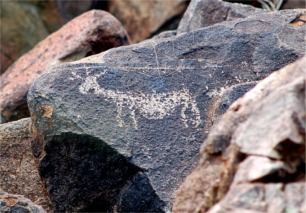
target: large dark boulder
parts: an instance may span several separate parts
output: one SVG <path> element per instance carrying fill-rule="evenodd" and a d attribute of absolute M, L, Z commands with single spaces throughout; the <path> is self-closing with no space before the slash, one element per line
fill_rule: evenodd
<path fill-rule="evenodd" d="M 89 57 L 83 60 L 59 66 L 41 77 L 32 85 L 28 97 L 28 101 L 32 116 L 34 128 L 37 139 L 33 146 L 36 155 L 41 161 L 40 170 L 53 200 L 61 210 L 77 211 L 89 208 L 96 200 L 100 201 L 95 211 L 121 208 L 125 211 L 133 211 L 132 206 L 139 206 L 138 211 L 165 211 L 171 209 L 174 192 L 186 176 L 197 164 L 199 147 L 206 137 L 208 129 L 207 124 L 211 102 L 222 89 L 238 83 L 261 80 L 272 72 L 301 57 L 304 52 L 303 48 L 305 25 L 294 26 L 290 23 L 302 15 L 306 10 L 294 10 L 280 12 L 268 13 L 216 25 L 179 36 L 161 40 L 155 39 L 138 44 L 114 49 L 99 55 Z M 104 188 L 106 184 L 113 185 L 111 196 L 106 198 Z M 98 178 L 91 178 L 87 163 Z M 71 199 L 62 200 L 69 190 Z M 87 184 L 90 185 L 91 195 L 86 190 Z M 82 196 L 74 197 L 78 192 L 83 190 Z M 152 202 L 158 203 L 151 209 Z M 78 199 L 87 200 L 85 204 Z M 122 195 L 123 192 L 134 196 Z M 111 171 L 117 171 L 117 177 Z M 136 181 L 139 177 L 143 181 Z M 143 192 L 145 184 L 147 189 Z"/>

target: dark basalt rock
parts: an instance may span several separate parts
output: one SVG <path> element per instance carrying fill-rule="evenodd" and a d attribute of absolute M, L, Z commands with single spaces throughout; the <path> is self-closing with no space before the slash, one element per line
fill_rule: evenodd
<path fill-rule="evenodd" d="M 211 124 L 215 125 L 220 120 L 221 116 L 225 113 L 232 103 L 234 103 L 237 99 L 241 97 L 247 92 L 255 86 L 257 82 L 249 82 L 245 83 L 237 84 L 228 88 L 221 92 L 220 93 L 219 95 L 213 103 L 211 109 Z"/>
<path fill-rule="evenodd" d="M 163 210 L 158 206 L 164 206 L 163 202 L 158 199 L 148 181 L 146 176 L 142 175 L 141 169 L 128 162 L 126 158 L 119 154 L 104 142 L 96 138 L 86 135 L 81 135 L 65 133 L 59 136 L 54 136 L 45 147 L 45 152 L 46 156 L 42 161 L 40 167 L 40 173 L 42 178 L 44 178 L 48 186 L 48 190 L 51 195 L 56 211 L 65 212 L 90 212 L 122 210 L 129 212 L 144 209 L 159 211 Z M 137 202 L 142 206 L 138 207 Z M 117 197 L 120 192 L 120 198 Z"/>
<path fill-rule="evenodd" d="M 122 180 L 112 195 L 118 194 L 117 203 L 105 202 L 101 209 L 113 209 L 119 205 L 119 197 L 127 197 L 140 211 L 148 211 L 149 207 L 135 201 L 143 202 L 131 196 L 121 196 L 126 184 L 141 173 L 147 180 L 138 184 L 147 182 L 149 190 L 139 191 L 139 195 L 151 192 L 159 198 L 153 202 L 164 203 L 163 211 L 170 210 L 175 191 L 189 172 L 194 168 L 198 161 L 197 153 L 209 130 L 206 123 L 209 119 L 209 106 L 222 89 L 240 83 L 261 80 L 275 70 L 301 57 L 304 53 L 303 43 L 306 24 L 296 27 L 290 23 L 306 11 L 304 9 L 263 14 L 220 24 L 170 38 L 158 40 L 153 39 L 134 45 L 118 48 L 72 63 L 59 66 L 43 76 L 32 85 L 28 97 L 28 101 L 37 137 L 35 145 L 36 156 L 40 158 L 42 165 L 49 164 L 54 169 L 47 173 L 43 173 L 52 198 L 65 196 L 67 191 L 61 191 L 55 180 L 55 174 L 64 179 L 71 174 L 55 166 L 61 161 L 57 158 L 51 159 L 59 150 L 53 144 L 54 138 L 67 132 L 78 135 L 88 135 L 104 143 L 103 147 L 113 150 L 104 155 L 102 162 L 105 157 L 120 156 L 127 166 L 117 166 L 117 161 L 109 164 L 92 164 L 94 170 L 108 171 L 112 167 L 127 175 L 122 175 Z M 79 157 L 88 156 L 82 160 L 86 162 L 93 153 L 86 148 L 88 141 L 77 147 L 72 139 L 71 146 L 76 147 L 74 151 L 67 149 L 66 153 L 70 155 L 80 149 Z M 64 211 L 72 206 L 78 210 L 78 204 L 68 199 L 62 201 Z M 78 191 L 80 186 L 72 182 L 66 189 Z M 74 170 L 80 172 L 87 171 L 83 166 L 75 164 Z M 90 201 L 79 209 L 85 209 L 94 204 Z M 57 146 L 64 146 L 65 140 L 57 142 Z M 97 179 L 86 179 L 96 185 Z M 122 210 L 127 211 L 127 204 L 122 204 Z M 135 172 L 130 174 L 131 168 L 137 168 Z M 100 193 L 96 199 L 104 198 Z M 132 185 L 133 191 L 138 188 Z M 64 161 L 60 164 L 68 164 Z"/>
<path fill-rule="evenodd" d="M 264 10 L 247 5 L 242 4 L 225 2 L 221 0 L 192 0 L 187 9 L 178 27 L 177 34 L 188 32 L 198 29 L 210 26 L 225 21 L 230 21 L 239 18 L 244 18 L 253 15 L 265 12 Z"/>

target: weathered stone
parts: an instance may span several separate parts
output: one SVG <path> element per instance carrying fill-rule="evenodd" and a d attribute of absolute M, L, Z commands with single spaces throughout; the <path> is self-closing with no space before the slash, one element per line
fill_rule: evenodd
<path fill-rule="evenodd" d="M 212 125 L 217 124 L 221 117 L 226 111 L 232 103 L 242 96 L 256 85 L 257 82 L 249 82 L 245 83 L 237 84 L 226 89 L 220 92 L 212 103 L 212 105 L 210 109 L 211 113 L 210 112 L 210 117 L 211 123 L 207 122 L 209 126 L 210 125 Z"/>
<path fill-rule="evenodd" d="M 43 206 L 46 211 L 51 212 L 52 210 L 51 202 L 46 190 L 43 186 L 43 183 L 39 175 L 37 165 L 39 164 L 32 154 L 31 144 L 32 140 L 30 130 L 30 118 L 27 118 L 12 122 L 0 125 L 0 189 L 12 194 L 21 194 L 35 202 L 35 203 Z"/>
<path fill-rule="evenodd" d="M 0 61 L 0 75 L 18 58 L 29 50 L 40 41 L 47 37 L 48 32 L 40 18 L 37 9 L 34 5 L 21 3 L 14 1 L 6 1 L 1 3 L 1 14 L 0 18 L 1 28 L 1 40 L 0 44 L 1 48 Z"/>
<path fill-rule="evenodd" d="M 5 192 L 0 189 L 0 212 L 3 213 L 46 213 L 46 212 L 41 206 L 37 205 L 30 200 L 21 195 L 11 194 Z"/>
<path fill-rule="evenodd" d="M 106 12 L 94 10 L 86 13 L 76 18 L 38 44 L 29 52 L 16 61 L 0 78 L 0 111 L 2 118 L 1 122 L 5 122 L 29 116 L 26 101 L 26 97 L 30 84 L 41 74 L 48 71 L 53 65 L 64 62 L 77 60 L 86 56 L 98 53 L 114 47 L 124 45 L 129 43 L 127 34 L 119 22 L 112 16 Z"/>
<path fill-rule="evenodd" d="M 242 4 L 232 3 L 225 2 L 221 0 L 192 0 L 187 9 L 178 27 L 177 34 L 188 32 L 198 29 L 206 27 L 225 21 L 229 21 L 233 20 L 237 18 L 244 18 L 251 15 L 262 13 L 265 11 L 251 6 Z"/>
<path fill-rule="evenodd" d="M 157 40 L 153 39 L 139 44 L 118 48 L 75 62 L 58 66 L 35 82 L 31 88 L 28 99 L 37 136 L 36 147 L 37 155 L 42 162 L 48 162 L 51 166 L 59 161 L 44 160 L 55 151 L 44 152 L 44 147 L 52 147 L 53 138 L 68 132 L 74 135 L 86 134 L 99 139 L 102 148 L 110 146 L 114 152 L 109 154 L 110 159 L 115 154 L 121 155 L 129 163 L 137 167 L 148 178 L 148 182 L 159 199 L 165 203 L 164 211 L 170 210 L 174 192 L 185 177 L 196 166 L 198 149 L 206 136 L 206 122 L 209 117 L 208 109 L 217 92 L 238 83 L 263 79 L 270 73 L 302 56 L 304 49 L 300 44 L 304 39 L 305 25 L 294 27 L 289 23 L 306 10 L 295 10 L 263 14 L 217 25 L 166 39 Z M 56 185 L 52 184 L 54 180 L 53 173 L 62 176 L 70 176 L 68 171 L 59 173 L 55 170 L 43 176 L 48 187 L 58 190 Z M 55 202 L 66 193 L 51 193 Z M 62 201 L 68 207 L 79 208 L 68 200 Z M 114 208 L 115 204 L 105 204 L 104 208 Z M 67 150 L 70 156 L 77 151 Z M 79 173 L 83 169 L 78 167 Z"/>
<path fill-rule="evenodd" d="M 139 42 L 150 37 L 154 33 L 164 24 L 171 19 L 181 14 L 186 10 L 188 3 L 186 0 L 168 0 L 164 1 L 156 0 L 145 1 L 141 0 L 112 0 L 108 2 L 109 6 L 108 11 L 116 17 L 123 25 L 127 31 L 131 38 L 132 42 Z"/>
<path fill-rule="evenodd" d="M 305 179 L 306 112 L 305 107 L 305 74 L 306 56 L 298 61 L 272 74 L 253 89 L 235 102 L 223 116 L 219 123 L 213 128 L 203 145 L 201 153 L 203 159 L 195 171 L 186 179 L 178 192 L 173 212 L 207 212 L 212 213 L 235 212 L 300 212 L 305 206 L 306 201 L 305 190 L 306 186 Z M 213 179 L 208 180 L 204 177 L 210 175 L 213 169 Z M 211 161 L 218 162 L 210 165 Z"/>

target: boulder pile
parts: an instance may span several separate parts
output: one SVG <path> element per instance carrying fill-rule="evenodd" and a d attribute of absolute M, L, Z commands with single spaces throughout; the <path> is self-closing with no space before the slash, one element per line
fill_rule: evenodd
<path fill-rule="evenodd" d="M 0 76 L 0 160 L 0 201 L 4 211 L 13 211 L 12 208 L 21 208 L 21 212 L 216 212 L 280 212 L 301 211 L 306 205 L 305 193 L 305 139 L 306 117 L 305 106 L 306 62 L 305 49 L 306 9 L 293 9 L 270 12 L 252 6 L 213 0 L 192 0 L 184 14 L 188 2 L 181 0 L 160 2 L 150 1 L 140 4 L 138 0 L 112 1 L 105 6 L 97 1 L 90 1 L 78 8 L 68 3 L 58 2 L 59 11 L 68 23 L 35 46 L 32 50 L 22 56 Z M 165 25 L 174 16 L 180 21 L 171 32 Z M 118 17 L 119 21 L 109 13 L 99 10 L 86 10 L 102 6 Z M 146 13 L 151 8 L 160 13 Z M 164 32 L 145 40 L 160 30 Z M 7 196 L 15 200 L 12 205 Z M 135 45 L 130 42 L 141 41 Z"/>

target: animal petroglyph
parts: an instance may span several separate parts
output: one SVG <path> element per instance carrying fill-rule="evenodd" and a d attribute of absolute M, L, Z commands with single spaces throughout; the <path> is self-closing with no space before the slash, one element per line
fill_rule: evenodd
<path fill-rule="evenodd" d="M 128 110 L 130 118 L 132 119 L 134 127 L 137 129 L 138 127 L 135 113 L 138 112 L 143 116 L 148 119 L 162 119 L 166 116 L 174 113 L 177 107 L 181 107 L 180 117 L 186 127 L 190 124 L 196 128 L 201 122 L 200 116 L 200 112 L 197 106 L 196 100 L 192 97 L 187 89 L 183 89 L 178 91 L 174 91 L 165 93 L 158 93 L 154 92 L 149 94 L 139 93 L 125 92 L 114 90 L 106 89 L 100 86 L 97 80 L 97 76 L 87 76 L 79 88 L 79 91 L 83 94 L 93 94 L 100 95 L 116 103 L 117 109 L 117 121 L 121 127 L 125 124 L 122 116 L 125 111 L 123 110 Z M 185 113 L 189 110 L 189 113 Z"/>

